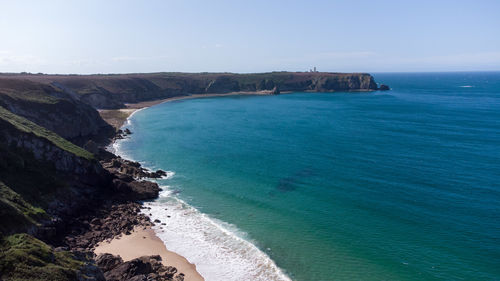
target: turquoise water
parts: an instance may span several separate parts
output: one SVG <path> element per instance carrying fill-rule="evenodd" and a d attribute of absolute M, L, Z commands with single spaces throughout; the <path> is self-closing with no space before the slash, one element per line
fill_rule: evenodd
<path fill-rule="evenodd" d="M 350 93 L 297 93 L 275 96 L 240 96 L 185 100 L 161 104 L 138 112 L 130 119 L 131 138 L 119 143 L 120 152 L 153 168 L 160 168 L 174 172 L 173 177 L 160 181 L 167 192 L 154 204 L 158 213 L 163 206 L 179 206 L 169 211 L 182 210 L 177 219 L 165 228 L 180 228 L 183 232 L 160 235 L 167 245 L 194 261 L 208 280 L 221 280 L 216 271 L 222 268 L 235 271 L 256 270 L 245 266 L 217 264 L 222 255 L 241 250 L 244 260 L 250 251 L 233 248 L 250 246 L 210 236 L 200 221 L 183 218 L 188 212 L 213 222 L 235 236 L 254 243 L 264 254 L 251 251 L 253 261 L 270 257 L 292 280 L 500 280 L 500 73 L 428 73 L 424 74 L 375 74 L 375 79 L 392 87 L 390 92 Z M 206 247 L 217 253 L 208 258 L 202 253 Z M 178 235 L 191 240 L 183 246 Z M 185 234 L 190 231 L 204 234 Z M 216 252 L 222 247 L 226 253 Z"/>

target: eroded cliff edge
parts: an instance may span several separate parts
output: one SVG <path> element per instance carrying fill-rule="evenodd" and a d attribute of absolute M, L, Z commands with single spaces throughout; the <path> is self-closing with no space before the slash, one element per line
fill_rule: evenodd
<path fill-rule="evenodd" d="M 139 74 L 93 75 L 66 75 L 2 74 L 0 78 L 22 80 L 27 80 L 51 86 L 95 108 L 104 109 L 115 109 L 124 107 L 124 103 L 132 103 L 178 96 L 201 94 L 228 93 L 232 92 L 273 91 L 275 88 L 282 92 L 291 91 L 307 91 L 322 92 L 345 91 L 370 91 L 380 89 L 371 74 L 363 73 L 338 73 L 316 72 L 271 72 L 269 73 L 243 74 L 225 73 L 161 73 Z"/>

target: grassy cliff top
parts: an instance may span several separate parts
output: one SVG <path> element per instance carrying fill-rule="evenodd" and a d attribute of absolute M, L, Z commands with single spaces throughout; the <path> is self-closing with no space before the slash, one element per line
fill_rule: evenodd
<path fill-rule="evenodd" d="M 27 79 L 0 79 L 0 95 L 6 95 L 14 99 L 17 99 L 31 101 L 39 103 L 47 103 L 52 104 L 56 103 L 60 100 L 53 96 L 56 92 L 57 93 L 61 91 L 49 85 L 38 83 L 31 81 Z"/>
<path fill-rule="evenodd" d="M 297 72 L 275 71 L 277 72 L 253 73 L 236 73 L 222 72 L 218 73 L 208 72 L 194 73 L 172 72 L 142 73 L 114 74 L 98 74 L 82 75 L 70 74 L 66 75 L 56 74 L 37 74 L 15 73 L 0 73 L 0 85 L 8 80 L 12 80 L 31 81 L 47 85 L 53 84 L 55 82 L 64 86 L 82 95 L 104 89 L 111 93 L 129 92 L 130 90 L 139 91 L 154 88 L 158 90 L 174 89 L 188 85 L 198 85 L 217 79 L 229 79 L 237 82 L 241 84 L 254 84 L 268 80 L 278 84 L 285 83 L 297 83 L 309 80 L 326 79 L 330 78 L 337 79 L 347 79 L 355 77 L 371 76 L 367 73 L 348 73 L 326 72 Z M 16 82 L 8 82 L 14 84 Z"/>
<path fill-rule="evenodd" d="M 22 117 L 15 114 L 0 106 L 0 119 L 1 119 L 9 123 L 19 130 L 27 133 L 31 133 L 37 136 L 45 139 L 49 141 L 58 147 L 77 156 L 90 160 L 94 159 L 94 155 L 82 148 L 70 142 L 56 134 Z"/>

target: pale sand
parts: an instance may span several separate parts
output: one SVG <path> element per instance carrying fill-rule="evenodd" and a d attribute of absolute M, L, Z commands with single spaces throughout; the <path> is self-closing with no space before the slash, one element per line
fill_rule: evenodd
<path fill-rule="evenodd" d="M 164 244 L 156 235 L 154 231 L 150 228 L 142 229 L 145 227 L 136 227 L 130 235 L 122 235 L 120 238 L 116 237 L 109 242 L 104 241 L 98 244 L 94 251 L 95 254 L 108 253 L 115 255 L 119 255 L 125 262 L 142 256 L 159 255 L 162 257 L 162 263 L 167 266 L 172 266 L 176 268 L 178 273 L 185 273 L 185 281 L 203 281 L 204 279 L 196 270 L 196 266 L 183 257 L 173 252 L 167 250 L 166 246 Z"/>

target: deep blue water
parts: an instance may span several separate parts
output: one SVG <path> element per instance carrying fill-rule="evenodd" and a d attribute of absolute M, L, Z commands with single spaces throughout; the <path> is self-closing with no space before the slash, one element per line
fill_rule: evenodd
<path fill-rule="evenodd" d="M 237 96 L 186 100 L 161 104 L 138 112 L 131 118 L 129 126 L 134 133 L 131 138 L 120 143 L 122 153 L 149 166 L 176 172 L 172 178 L 161 182 L 169 193 L 157 202 L 155 206 L 167 206 L 174 196 L 216 222 L 256 245 L 294 280 L 500 280 L 500 73 L 474 73 L 374 74 L 376 81 L 390 85 L 393 90 L 386 92 L 352 93 L 297 93 L 274 96 Z M 175 249 L 193 262 L 203 263 L 204 258 L 179 242 Z M 205 238 L 216 247 L 240 247 L 205 235 L 188 243 L 193 245 Z M 206 272 L 217 268 L 217 264 L 200 266 Z M 168 246 L 175 233 L 162 236 Z M 205 273 L 207 280 L 217 280 L 216 274 Z M 180 225 L 178 221 L 167 226 L 174 229 Z M 196 228 L 194 222 L 192 231 L 211 231 Z"/>

